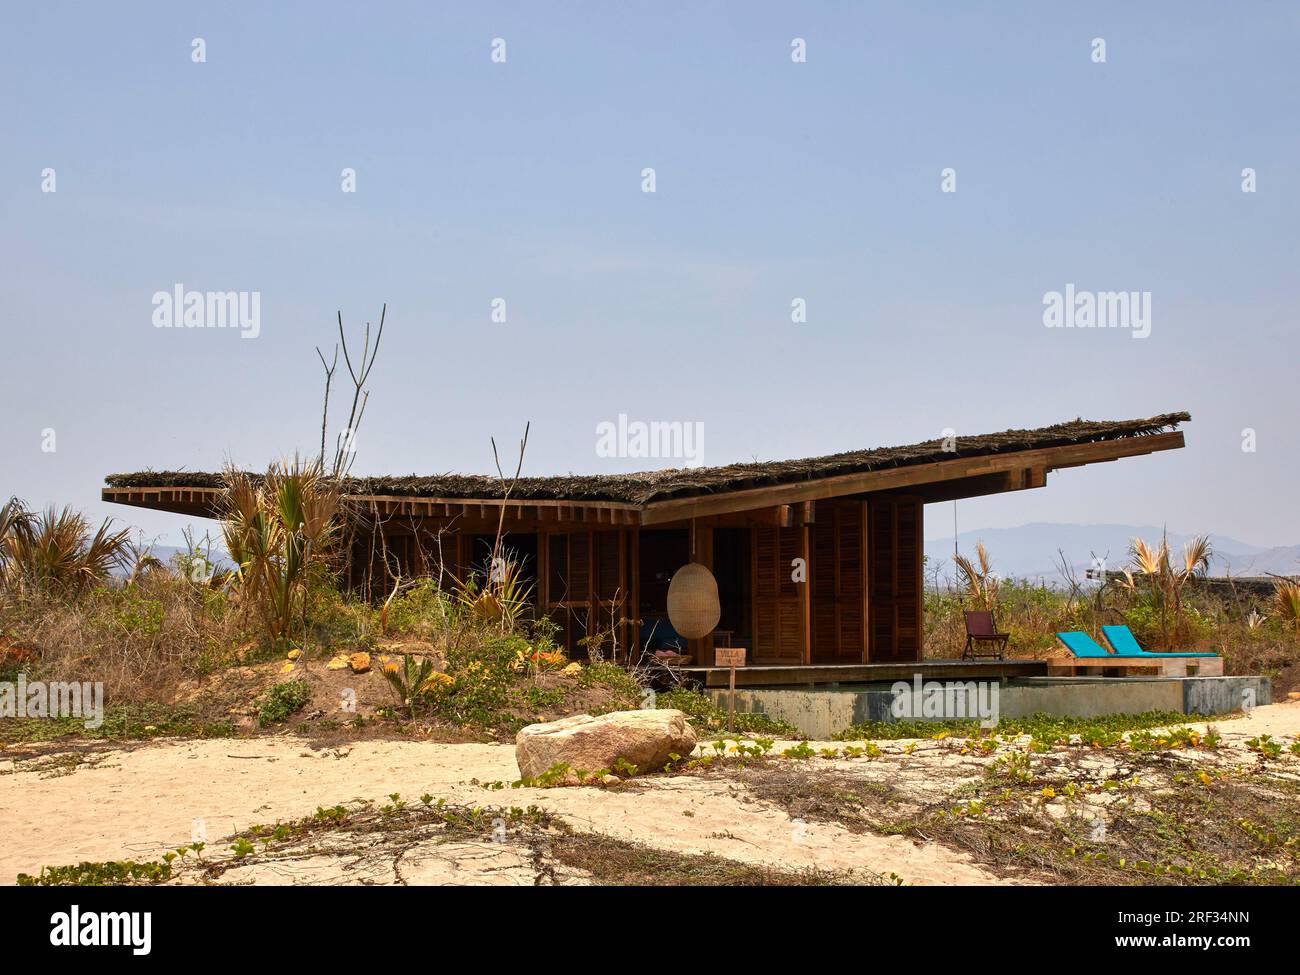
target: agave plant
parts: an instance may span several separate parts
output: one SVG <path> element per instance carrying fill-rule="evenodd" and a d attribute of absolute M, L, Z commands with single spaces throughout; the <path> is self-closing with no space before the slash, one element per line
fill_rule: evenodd
<path fill-rule="evenodd" d="M 222 505 L 223 539 L 235 567 L 235 581 L 242 598 L 259 610 L 267 636 L 275 646 L 288 641 L 296 621 L 306 630 L 309 584 L 324 573 L 329 553 L 338 531 L 342 492 L 337 481 L 324 475 L 318 463 L 305 463 L 296 457 L 292 463 L 273 465 L 264 478 L 256 479 L 238 471 L 228 471 Z"/>
<path fill-rule="evenodd" d="M 476 576 L 472 575 L 465 581 L 456 580 L 456 600 L 458 605 L 477 619 L 498 625 L 502 633 L 512 633 L 531 605 L 533 587 L 524 581 L 520 562 L 507 553 L 496 557 L 481 587 Z"/>
<path fill-rule="evenodd" d="M 992 569 L 991 559 L 983 543 L 979 541 L 976 546 L 976 563 L 961 554 L 954 554 L 954 562 L 963 577 L 966 594 L 972 605 L 984 610 L 992 611 L 996 608 L 1001 582 L 1000 578 Z"/>
<path fill-rule="evenodd" d="M 111 519 L 106 519 L 94 532 L 85 516 L 70 507 L 59 509 L 51 507 L 39 513 L 28 512 L 18 499 L 11 499 L 0 511 L 0 584 L 11 590 L 33 589 L 46 590 L 53 588 L 78 589 L 102 580 L 125 563 L 129 541 L 129 529 L 113 531 Z"/>

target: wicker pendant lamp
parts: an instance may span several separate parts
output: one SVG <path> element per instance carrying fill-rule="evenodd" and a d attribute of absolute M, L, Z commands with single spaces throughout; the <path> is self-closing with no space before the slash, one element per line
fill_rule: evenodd
<path fill-rule="evenodd" d="M 700 563 L 692 562 L 677 570 L 670 583 L 667 596 L 667 609 L 670 622 L 678 634 L 687 639 L 700 639 L 712 632 L 720 619 L 720 604 L 717 583 L 709 569 Z"/>

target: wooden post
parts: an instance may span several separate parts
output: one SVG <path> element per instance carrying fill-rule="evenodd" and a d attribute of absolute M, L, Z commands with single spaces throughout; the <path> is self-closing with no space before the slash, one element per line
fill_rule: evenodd
<path fill-rule="evenodd" d="M 861 585 L 860 608 L 862 623 L 862 641 L 860 651 L 860 662 L 869 663 L 870 629 L 872 622 L 870 608 L 870 585 L 871 581 L 869 524 L 870 512 L 868 501 L 864 499 L 856 503 L 860 504 L 859 515 L 861 520 L 860 533 L 860 581 Z"/>
<path fill-rule="evenodd" d="M 640 572 L 639 527 L 633 527 L 630 532 L 630 582 L 629 605 L 629 638 L 626 644 L 626 663 L 630 666 L 635 666 L 640 660 L 641 651 L 640 640 L 641 625 L 640 614 Z"/>
<path fill-rule="evenodd" d="M 728 716 L 727 730 L 729 734 L 733 732 L 734 718 L 736 669 L 734 665 L 729 668 L 729 693 Z"/>
<path fill-rule="evenodd" d="M 729 667 L 729 697 L 727 730 L 730 734 L 733 729 L 736 682 L 736 667 L 745 665 L 746 648 L 720 648 L 715 648 L 716 665 Z"/>
<path fill-rule="evenodd" d="M 799 523 L 796 529 L 798 533 L 798 555 L 803 561 L 805 572 L 804 582 L 799 584 L 799 598 L 801 633 L 801 663 L 808 665 L 812 663 L 812 615 L 811 598 L 812 588 L 811 575 L 812 551 L 811 538 L 812 502 L 805 502 L 801 507 Z"/>
<path fill-rule="evenodd" d="M 687 529 L 693 537 L 694 548 L 688 555 L 689 561 L 697 562 L 712 572 L 714 567 L 714 531 L 710 525 L 697 526 L 693 524 Z M 697 664 L 707 666 L 713 663 L 712 655 L 715 642 L 711 634 L 698 639 L 687 641 L 687 652 L 693 656 Z"/>

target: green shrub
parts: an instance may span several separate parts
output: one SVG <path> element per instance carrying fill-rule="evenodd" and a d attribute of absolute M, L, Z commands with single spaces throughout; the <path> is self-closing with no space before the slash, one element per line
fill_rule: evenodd
<path fill-rule="evenodd" d="M 386 614 L 388 632 L 405 633 L 426 639 L 442 632 L 454 621 L 455 605 L 449 595 L 438 588 L 436 580 L 429 578 L 420 581 L 394 598 L 388 606 Z"/>
<path fill-rule="evenodd" d="M 603 661 L 585 666 L 579 676 L 579 686 L 589 687 L 598 685 L 608 688 L 612 693 L 611 699 L 604 711 L 626 710 L 639 708 L 645 692 L 632 675 L 622 666 L 608 661 Z"/>
<path fill-rule="evenodd" d="M 310 687 L 303 680 L 295 680 L 274 685 L 262 694 L 258 700 L 258 714 L 259 726 L 264 727 L 283 722 L 292 714 L 301 710 L 311 698 Z"/>
<path fill-rule="evenodd" d="M 709 729 L 715 730 L 726 727 L 728 709 L 716 705 L 702 693 L 679 688 L 656 694 L 655 707 L 661 709 L 675 709 L 683 711 L 696 724 L 696 730 L 702 733 Z M 767 734 L 799 739 L 806 737 L 790 724 L 763 714 L 736 711 L 732 731 L 743 733 Z"/>
<path fill-rule="evenodd" d="M 17 877 L 17 886 L 85 886 L 150 885 L 165 882 L 172 877 L 171 861 L 126 861 L 84 862 L 74 865 L 43 868 L 37 877 L 21 873 Z"/>

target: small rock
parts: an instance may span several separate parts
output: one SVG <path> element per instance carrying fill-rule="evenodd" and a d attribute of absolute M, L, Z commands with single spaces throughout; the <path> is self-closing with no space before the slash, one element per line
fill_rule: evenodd
<path fill-rule="evenodd" d="M 291 662 L 286 662 L 279 671 L 281 675 L 287 674 L 293 672 L 295 669 L 295 664 Z"/>
<path fill-rule="evenodd" d="M 341 670 L 349 667 L 349 658 L 345 655 L 341 654 L 333 657 L 327 664 L 327 669 L 332 670 Z"/>
<path fill-rule="evenodd" d="M 293 649 L 288 652 L 287 657 L 288 661 L 297 661 L 302 655 L 302 649 Z"/>
<path fill-rule="evenodd" d="M 354 673 L 363 673 L 369 671 L 371 664 L 369 652 L 355 652 L 348 659 L 348 665 Z"/>
<path fill-rule="evenodd" d="M 600 782 L 605 785 L 616 785 L 621 783 L 622 781 L 619 777 L 611 773 L 602 776 Z"/>

